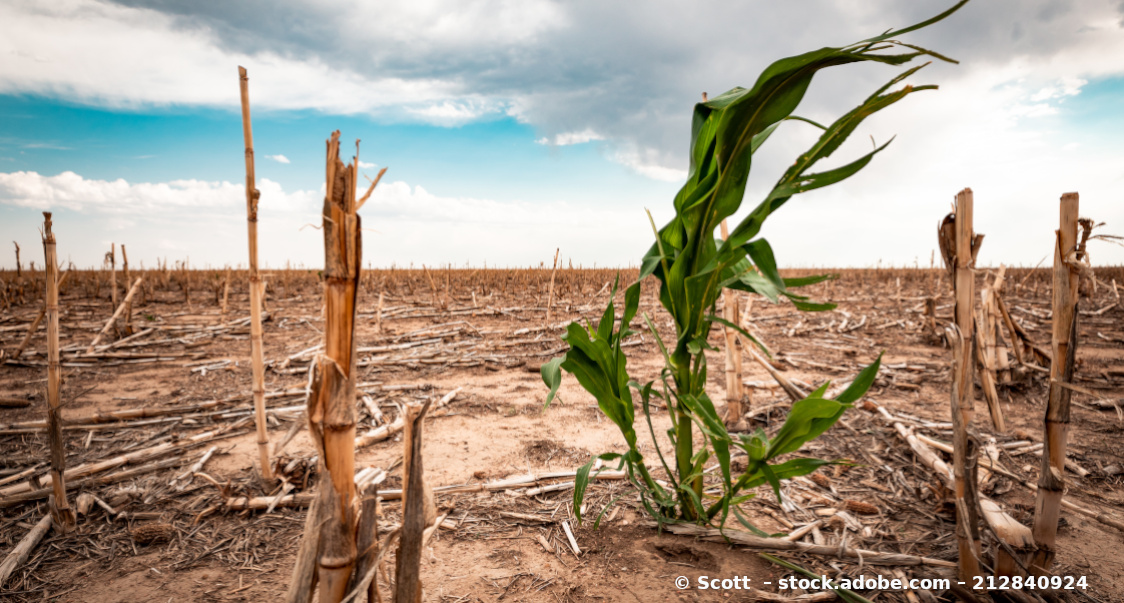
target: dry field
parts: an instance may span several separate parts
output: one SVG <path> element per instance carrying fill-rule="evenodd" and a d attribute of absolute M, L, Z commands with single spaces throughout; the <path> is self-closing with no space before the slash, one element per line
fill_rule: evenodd
<path fill-rule="evenodd" d="M 71 505 L 82 511 L 73 534 L 48 534 L 0 589 L 0 600 L 106 603 L 113 601 L 275 601 L 285 591 L 300 537 L 316 464 L 302 413 L 309 363 L 322 339 L 321 288 L 316 271 L 268 271 L 264 344 L 271 444 L 295 433 L 275 464 L 283 482 L 264 487 L 257 478 L 245 274 L 228 273 L 174 267 L 132 273 L 145 276 L 126 321 L 90 354 L 84 353 L 113 312 L 107 271 L 73 271 L 61 291 L 62 402 Z M 422 555 L 426 602 L 752 600 L 745 591 L 678 591 L 676 576 L 750 577 L 755 585 L 789 574 L 748 548 L 686 535 L 656 533 L 623 480 L 598 480 L 587 495 L 584 525 L 571 517 L 572 471 L 595 454 L 624 449 L 619 432 L 569 375 L 557 402 L 544 411 L 539 365 L 565 350 L 558 337 L 569 320 L 596 320 L 605 307 L 613 271 L 561 268 L 548 318 L 549 267 L 523 270 L 377 270 L 364 273 L 359 303 L 360 390 L 358 467 L 384 469 L 382 530 L 396 523 L 403 447 L 393 423 L 406 402 L 430 398 L 448 401 L 426 420 L 422 457 L 444 520 Z M 810 456 L 854 461 L 787 482 L 783 507 L 765 486 L 743 508 L 757 527 L 771 534 L 813 525 L 799 541 L 839 548 L 840 554 L 775 553 L 819 573 L 949 576 L 955 569 L 955 513 L 947 492 L 894 427 L 911 428 L 937 446 L 949 441 L 950 351 L 926 328 L 925 299 L 936 295 L 936 322 L 950 321 L 952 295 L 943 270 L 843 270 L 840 279 L 810 287 L 811 297 L 839 302 L 836 311 L 809 314 L 757 300 L 748 306 L 746 324 L 772 351 L 779 374 L 806 392 L 826 380 L 846 379 L 885 351 L 881 374 L 866 398 L 806 452 Z M 0 348 L 6 351 L 0 378 L 0 558 L 47 513 L 44 330 L 40 327 L 19 357 L 12 357 L 42 305 L 43 273 L 0 273 Z M 1066 499 L 1117 522 L 1124 518 L 1124 307 L 1113 287 L 1083 290 L 1069 454 L 1074 466 Z M 1005 474 L 990 474 L 981 489 L 1026 525 L 1033 515 L 1034 495 L 1025 485 L 1037 482 L 1046 392 L 1045 374 L 1027 368 L 998 388 L 1007 433 L 994 433 L 979 387 L 974 427 L 983 442 L 993 437 Z M 1085 514 L 1063 510 L 1056 574 L 1088 577 L 1088 596 L 1064 595 L 1070 601 L 1124 602 L 1124 532 Z M 1009 269 L 1005 302 L 1032 342 L 1050 348 L 1050 272 Z M 762 365 L 745 356 L 743 370 L 750 397 L 749 425 L 770 430 L 782 421 L 790 400 Z M 629 340 L 636 378 L 654 379 L 662 362 L 650 333 Z M 878 566 L 855 549 L 922 557 L 920 565 Z M 883 592 L 876 599 L 909 602 L 953 599 L 952 593 Z M 716 401 L 725 386 L 720 351 L 708 358 Z M 650 289 L 645 289 L 640 307 L 671 333 Z M 1124 269 L 1097 269 L 1104 283 L 1124 283 Z M 655 430 L 666 447 L 667 412 L 658 412 Z M 716 328 L 710 342 L 721 351 L 725 340 Z M 597 530 L 591 521 L 613 499 Z M 643 450 L 653 452 L 647 429 L 642 430 Z"/>

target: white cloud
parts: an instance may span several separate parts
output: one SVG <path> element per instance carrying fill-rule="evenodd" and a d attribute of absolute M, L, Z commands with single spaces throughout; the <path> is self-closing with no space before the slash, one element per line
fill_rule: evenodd
<path fill-rule="evenodd" d="M 378 166 L 377 164 L 369 162 L 361 161 L 361 159 L 358 163 L 358 167 L 365 169 L 372 169 Z"/>
<path fill-rule="evenodd" d="M 591 129 L 588 128 L 580 131 L 559 133 L 552 139 L 544 137 L 536 140 L 536 144 L 560 146 L 565 146 L 605 140 L 606 137 Z"/>
<path fill-rule="evenodd" d="M 266 158 L 284 164 L 290 164 L 291 162 L 285 155 L 281 154 L 274 155 L 266 155 Z"/>
<path fill-rule="evenodd" d="M 677 183 L 685 181 L 687 174 L 686 170 L 666 167 L 661 160 L 660 154 L 651 149 L 643 149 L 633 145 L 629 145 L 612 155 L 613 160 L 649 178 L 660 181 Z"/>
<path fill-rule="evenodd" d="M 396 181 L 380 184 L 362 211 L 364 228 L 373 232 L 365 238 L 367 249 L 365 256 L 379 265 L 418 263 L 440 264 L 445 262 L 497 265 L 528 265 L 549 260 L 555 248 L 560 248 L 563 260 L 572 259 L 574 265 L 622 266 L 636 263 L 653 238 L 642 207 L 618 208 L 578 203 L 533 203 L 435 195 L 422 187 Z M 671 217 L 667 207 L 652 208 L 656 219 L 665 221 Z"/>
<path fill-rule="evenodd" d="M 636 261 L 652 237 L 642 208 L 611 208 L 573 203 L 533 203 L 435 195 L 422 187 L 397 181 L 381 183 L 361 211 L 365 241 L 364 260 L 376 265 L 461 263 L 527 265 L 548 259 L 556 247 L 576 265 L 624 265 Z M 47 177 L 34 172 L 0 173 L 0 206 L 55 211 L 57 228 L 66 228 L 66 252 L 75 258 L 100 257 L 101 240 L 93 238 L 111 230 L 122 233 L 117 240 L 128 242 L 131 260 L 152 262 L 169 251 L 189 255 L 195 265 L 235 265 L 244 258 L 245 214 L 244 185 L 227 182 L 178 181 L 158 183 L 88 180 L 72 172 Z M 262 178 L 258 225 L 263 261 L 273 266 L 294 265 L 318 266 L 323 262 L 321 232 L 305 225 L 319 225 L 323 190 L 284 191 L 278 183 Z M 665 208 L 653 208 L 657 219 L 671 218 Z M 36 212 L 20 214 L 30 221 Z"/>
<path fill-rule="evenodd" d="M 1032 102 L 1038 102 L 1078 95 L 1086 84 L 1088 84 L 1087 80 L 1071 76 L 1062 77 L 1055 85 L 1048 86 L 1043 88 L 1029 97 Z"/>
<path fill-rule="evenodd" d="M 54 176 L 43 176 L 37 172 L 0 173 L 0 204 L 40 210 L 65 209 L 81 212 L 93 212 L 118 215 L 174 215 L 178 212 L 191 211 L 245 212 L 245 188 L 243 184 L 194 180 L 178 180 L 160 183 L 130 183 L 123 179 L 111 181 L 86 179 L 70 170 Z M 276 182 L 262 178 L 257 185 L 262 194 L 261 205 L 271 210 L 292 211 L 306 207 L 315 207 L 318 194 L 302 191 L 287 195 Z"/>
<path fill-rule="evenodd" d="M 143 105 L 238 105 L 236 65 L 245 65 L 249 71 L 251 99 L 255 107 L 321 110 L 346 114 L 376 111 L 395 106 L 439 103 L 457 96 L 460 88 L 455 82 L 424 78 L 366 77 L 328 65 L 316 57 L 300 59 L 269 52 L 246 53 L 224 49 L 214 30 L 204 27 L 178 27 L 172 17 L 154 10 L 123 7 L 96 0 L 62 0 L 48 4 L 25 1 L 0 3 L 0 56 L 9 57 L 0 62 L 0 93 L 29 93 L 55 95 L 75 100 L 120 107 Z M 424 108 L 415 114 L 423 120 L 430 115 Z"/>
<path fill-rule="evenodd" d="M 420 118 L 424 121 L 438 125 L 447 126 L 456 126 L 468 123 L 490 114 L 502 114 L 503 107 L 497 102 L 478 99 L 468 99 L 460 102 L 446 100 L 438 103 L 406 108 L 407 113 Z"/>

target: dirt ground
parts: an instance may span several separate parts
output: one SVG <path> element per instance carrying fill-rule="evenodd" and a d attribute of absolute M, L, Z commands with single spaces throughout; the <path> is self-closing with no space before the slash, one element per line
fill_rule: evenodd
<path fill-rule="evenodd" d="M 226 504 L 237 497 L 277 495 L 279 486 L 259 483 L 251 414 L 247 296 L 232 289 L 228 314 L 200 291 L 188 305 L 174 288 L 155 288 L 133 310 L 134 332 L 153 329 L 92 359 L 79 356 L 113 311 L 104 290 L 94 297 L 75 285 L 61 300 L 67 467 L 75 467 L 218 430 L 213 439 L 97 473 L 71 491 L 98 497 L 70 535 L 49 534 L 0 590 L 0 600 L 73 602 L 276 601 L 285 591 L 306 514 L 300 503 L 240 512 Z M 501 276 L 467 275 L 418 279 L 419 287 L 365 290 L 360 298 L 361 400 L 358 404 L 359 434 L 394 420 L 402 403 L 458 393 L 446 407 L 426 422 L 423 451 L 427 481 L 435 486 L 485 484 L 522 475 L 572 471 L 598 453 L 624 450 L 620 433 L 569 375 L 557 402 L 547 408 L 538 366 L 565 350 L 559 336 L 569 320 L 598 320 L 608 298 L 607 273 L 572 274 L 556 292 L 548 319 L 546 278 L 500 291 Z M 437 495 L 444 522 L 422 556 L 425 601 L 756 601 L 748 590 L 696 590 L 697 578 L 745 576 L 768 592 L 788 571 L 739 546 L 656 532 L 624 480 L 603 480 L 590 489 L 582 526 L 572 517 L 572 487 L 534 494 L 518 488 Z M 808 288 L 810 296 L 839 303 L 835 311 L 809 314 L 756 299 L 747 310 L 749 329 L 770 348 L 782 375 L 807 391 L 827 380 L 843 383 L 884 352 L 882 373 L 866 398 L 939 441 L 948 441 L 949 396 L 950 351 L 924 327 L 925 298 L 937 293 L 936 321 L 947 324 L 952 310 L 947 279 L 930 270 L 843 271 L 841 279 Z M 823 519 L 805 541 L 955 560 L 954 512 L 936 479 L 872 405 L 858 405 L 803 454 L 854 461 L 850 466 L 825 467 L 816 482 L 802 477 L 786 485 L 784 505 L 766 487 L 742 507 L 756 527 L 774 534 Z M 1114 518 L 1124 518 L 1124 308 L 1112 287 L 1099 286 L 1082 300 L 1069 456 L 1087 475 L 1067 474 L 1068 500 Z M 286 285 L 280 277 L 269 293 L 264 338 L 271 443 L 299 425 L 308 365 L 323 330 L 316 284 Z M 37 477 L 47 473 L 47 439 L 33 422 L 45 418 L 45 336 L 41 327 L 23 356 L 0 365 L 0 396 L 29 400 L 25 408 L 0 408 L 0 480 L 34 467 Z M 1124 602 L 1124 533 L 1084 515 L 1063 510 L 1055 573 L 1087 577 L 1089 598 L 1068 594 L 1065 599 Z M 1002 445 L 1019 440 L 1041 442 L 1047 384 L 1041 371 L 1023 370 L 998 389 L 1008 431 L 995 434 L 978 387 L 974 430 L 1000 445 L 1003 466 L 1030 483 L 1037 482 L 1041 457 Z M 1010 273 L 1005 298 L 1014 320 L 1042 347 L 1049 349 L 1050 309 L 1048 273 Z M 750 426 L 776 429 L 786 414 L 789 400 L 763 367 L 745 355 L 742 374 L 751 398 Z M 47 512 L 46 498 L 13 502 L 5 493 L 28 478 L 0 486 L 0 558 Z M 388 473 L 381 490 L 401 487 L 401 435 L 363 446 L 357 453 L 357 468 L 376 467 Z M 993 475 L 982 489 L 1026 526 L 1033 522 L 1034 494 L 1010 478 Z M 287 444 L 280 464 L 296 495 L 310 485 L 312 446 L 303 429 Z M 824 574 L 891 574 L 895 568 L 862 565 L 857 559 L 785 553 L 779 556 Z M 10 351 L 21 342 L 41 303 L 30 298 L 0 314 L 0 348 Z M 632 377 L 642 382 L 656 378 L 662 363 L 650 333 L 641 328 L 628 349 Z M 708 356 L 713 399 L 724 400 L 723 352 Z M 95 414 L 137 408 L 160 411 L 122 421 L 95 422 Z M 646 289 L 641 310 L 652 314 L 665 338 L 671 327 Z M 146 545 L 133 528 L 154 524 L 171 525 L 164 537 Z M 897 568 L 910 576 L 949 576 L 947 568 L 922 565 Z M 196 476 L 170 484 L 213 446 L 217 449 Z M 847 501 L 870 503 L 878 513 L 835 515 Z M 668 413 L 659 409 L 652 419 L 665 452 Z M 380 528 L 397 525 L 398 502 L 387 500 Z M 642 451 L 655 468 L 660 464 L 645 426 Z M 906 593 L 861 591 L 869 598 L 907 601 Z M 562 522 L 573 528 L 580 555 L 569 544 Z M 1098 275 L 1107 284 L 1124 272 L 1116 269 Z M 710 341 L 721 351 L 724 339 L 716 328 Z M 595 531 L 592 520 L 615 498 Z M 676 588 L 678 576 L 688 577 L 693 588 Z"/>

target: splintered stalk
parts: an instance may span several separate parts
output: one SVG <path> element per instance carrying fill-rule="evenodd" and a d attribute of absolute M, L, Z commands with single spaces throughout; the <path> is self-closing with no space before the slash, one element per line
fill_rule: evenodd
<path fill-rule="evenodd" d="M 249 290 L 251 317 L 251 341 L 252 389 L 261 476 L 266 480 L 272 479 L 264 396 L 265 392 L 264 379 L 262 320 L 261 314 L 263 287 L 258 268 L 257 231 L 257 213 L 260 194 L 255 184 L 254 158 L 248 87 L 248 76 L 245 68 L 239 66 L 243 130 L 245 146 L 247 215 L 249 250 Z M 186 298 L 188 290 L 185 278 L 183 285 Z"/>
<path fill-rule="evenodd" d="M 339 601 L 346 593 L 346 587 L 356 559 L 355 519 L 353 501 L 355 497 L 354 472 L 356 342 L 354 338 L 357 296 L 361 262 L 361 237 L 358 217 L 355 211 L 355 184 L 356 166 L 345 166 L 339 158 L 339 131 L 328 141 L 327 194 L 323 209 L 323 227 L 325 251 L 324 294 L 325 313 L 324 350 L 318 361 L 318 380 L 309 399 L 308 416 L 324 462 L 325 471 L 319 487 L 326 490 L 329 505 L 323 510 L 325 517 L 322 526 L 319 577 L 321 584 L 321 601 Z"/>
<path fill-rule="evenodd" d="M 974 323 L 972 308 L 974 279 L 973 266 L 978 245 L 973 229 L 973 195 L 971 189 L 965 188 L 956 195 L 954 231 L 954 257 L 950 263 L 954 274 L 954 291 L 956 300 L 954 312 L 955 328 L 949 330 L 949 338 L 953 351 L 953 362 L 950 412 L 954 430 L 953 438 L 954 452 L 954 483 L 957 523 L 956 532 L 959 549 L 959 579 L 969 581 L 980 574 L 979 557 L 981 551 L 977 511 L 978 507 L 975 474 L 968 466 L 974 458 L 975 444 L 969 437 L 967 432 L 974 416 L 972 347 Z"/>
<path fill-rule="evenodd" d="M 433 401 L 429 400 L 424 405 L 413 403 L 406 406 L 404 434 L 402 527 L 399 546 L 396 557 L 395 588 L 394 599 L 395 603 L 407 603 L 422 600 L 422 586 L 420 578 L 420 562 L 426 528 L 429 523 L 427 516 L 431 513 L 435 516 L 431 493 L 424 483 L 424 466 L 421 452 L 423 420 Z"/>
<path fill-rule="evenodd" d="M 323 353 L 315 360 L 307 407 L 310 434 L 320 457 L 317 517 L 310 517 L 295 567 L 288 601 L 309 601 L 318 582 L 321 603 L 337 603 L 345 597 L 358 559 L 355 471 L 355 424 L 357 349 L 355 333 L 357 300 L 361 276 L 361 231 L 356 199 L 357 158 L 350 166 L 339 160 L 339 131 L 335 131 L 327 143 L 326 194 L 322 212 L 325 256 L 323 287 L 325 323 Z"/>
<path fill-rule="evenodd" d="M 981 550 L 979 533 L 978 494 L 976 487 L 976 463 L 977 447 L 975 441 L 969 437 L 960 404 L 959 395 L 962 389 L 959 385 L 965 380 L 971 380 L 971 341 L 961 336 L 958 328 L 949 328 L 948 336 L 953 352 L 953 363 L 951 397 L 951 415 L 953 427 L 953 449 L 954 499 L 956 507 L 956 535 L 958 543 L 958 576 L 960 580 L 968 582 L 980 575 L 979 555 Z"/>
<path fill-rule="evenodd" d="M 975 235 L 973 229 L 973 193 L 968 187 L 957 193 L 955 208 L 955 249 L 954 278 L 953 282 L 955 298 L 954 318 L 961 337 L 967 342 L 972 342 L 975 324 L 973 315 L 974 283 Z M 958 408 L 964 427 L 970 426 L 974 416 L 974 393 L 971 362 L 968 362 L 967 375 L 957 383 L 959 390 L 957 394 Z"/>
<path fill-rule="evenodd" d="M 1049 392 L 1045 419 L 1045 433 L 1041 467 L 1036 500 L 1033 533 L 1036 549 L 1031 559 L 1031 572 L 1046 574 L 1054 561 L 1057 528 L 1065 484 L 1064 476 L 1067 442 L 1070 420 L 1070 403 L 1071 391 L 1062 385 L 1071 383 L 1074 370 L 1077 334 L 1077 311 L 1079 275 L 1069 264 L 1080 259 L 1077 234 L 1079 198 L 1077 193 L 1067 193 L 1062 196 L 1060 204 L 1060 226 L 1057 232 L 1054 258 L 1052 307 L 1053 313 L 1052 349 Z"/>

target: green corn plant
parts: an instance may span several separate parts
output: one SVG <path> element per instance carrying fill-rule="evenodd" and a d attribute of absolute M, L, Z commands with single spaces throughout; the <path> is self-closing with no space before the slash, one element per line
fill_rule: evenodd
<path fill-rule="evenodd" d="M 542 376 L 550 390 L 546 402 L 548 406 L 560 387 L 562 369 L 572 374 L 623 434 L 628 452 L 599 455 L 601 460 L 617 462 L 640 492 L 642 504 L 657 521 L 690 521 L 724 526 L 730 513 L 751 530 L 737 506 L 752 497 L 754 488 L 768 483 L 780 497 L 780 481 L 809 473 L 830 461 L 798 457 L 775 463 L 826 431 L 867 391 L 876 376 L 880 359 L 861 371 L 839 396 L 826 398 L 827 383 L 793 406 L 785 422 L 772 437 L 760 429 L 751 434 L 730 435 L 706 391 L 708 336 L 714 323 L 737 329 L 747 340 L 758 343 L 749 333 L 715 315 L 716 302 L 724 288 L 758 294 L 775 303 L 785 296 L 801 311 L 831 310 L 834 304 L 813 302 L 791 290 L 833 277 L 781 278 L 769 242 L 757 237 L 766 219 L 796 194 L 834 184 L 854 175 L 885 149 L 889 142 L 840 167 L 812 173 L 813 166 L 833 153 L 866 118 L 914 93 L 937 86 L 895 86 L 928 63 L 905 69 L 860 104 L 827 126 L 793 115 L 816 73 L 826 68 L 868 61 L 898 67 L 924 56 L 955 63 L 941 54 L 894 39 L 944 19 L 968 2 L 964 0 L 927 21 L 843 47 L 825 48 L 776 61 L 763 71 L 751 89 L 736 88 L 694 106 L 688 178 L 674 200 L 675 217 L 660 230 L 648 215 L 656 240 L 643 257 L 638 280 L 625 290 L 621 317 L 618 324 L 613 296 L 597 326 L 571 323 L 562 338 L 570 346 L 566 354 L 543 365 Z M 723 240 L 714 237 L 717 226 L 741 208 L 753 158 L 782 122 L 795 120 L 820 129 L 819 139 L 793 162 L 768 193 Z M 677 339 L 665 345 L 648 314 L 643 316 L 664 358 L 659 380 L 641 384 L 630 378 L 622 344 L 638 311 L 641 281 L 652 275 L 659 280 L 659 302 L 672 317 Z M 635 420 L 639 404 L 668 482 L 657 481 L 652 475 L 639 449 Z M 666 403 L 673 424 L 667 434 L 674 448 L 670 464 L 657 442 L 650 409 L 655 398 Z M 578 471 L 573 504 L 578 519 L 593 460 Z M 718 463 L 721 488 L 704 491 L 704 466 L 713 459 Z M 739 449 L 749 457 L 746 469 L 736 476 L 731 467 L 731 452 Z"/>

